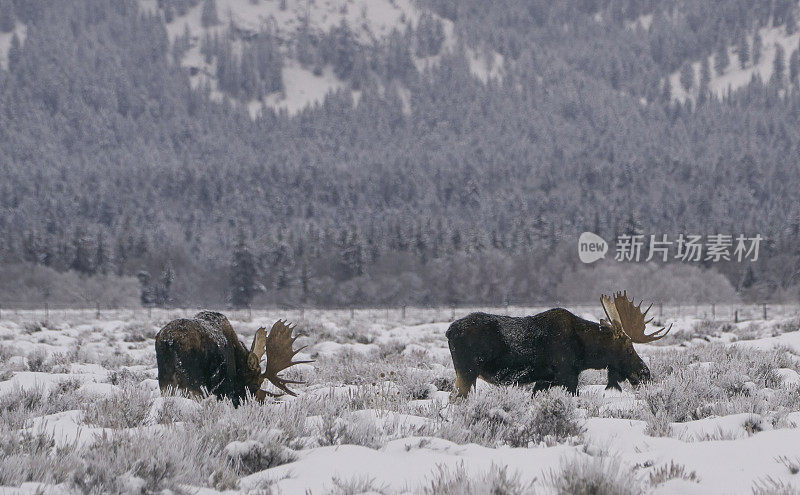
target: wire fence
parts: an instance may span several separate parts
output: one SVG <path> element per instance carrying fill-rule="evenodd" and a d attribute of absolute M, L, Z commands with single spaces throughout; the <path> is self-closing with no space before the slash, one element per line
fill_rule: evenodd
<path fill-rule="evenodd" d="M 341 321 L 351 319 L 411 324 L 442 322 L 449 322 L 475 311 L 514 316 L 532 315 L 554 307 L 563 307 L 583 317 L 597 319 L 604 316 L 602 307 L 598 304 L 561 304 L 526 306 L 457 306 L 362 308 L 342 308 L 338 309 L 293 307 L 289 308 L 253 308 L 247 309 L 203 308 L 222 312 L 232 320 L 245 321 L 279 319 L 283 318 L 295 321 L 328 317 Z M 199 308 L 148 308 L 144 307 L 116 308 L 89 307 L 83 308 L 46 306 L 42 307 L 5 307 L 0 304 L 0 321 L 31 322 L 47 323 L 53 321 L 76 322 L 87 322 L 93 320 L 167 321 L 177 318 L 190 317 L 198 312 Z M 654 305 L 647 316 L 653 316 L 658 324 L 681 318 L 689 318 L 727 322 L 738 322 L 800 317 L 800 304 L 759 304 Z"/>

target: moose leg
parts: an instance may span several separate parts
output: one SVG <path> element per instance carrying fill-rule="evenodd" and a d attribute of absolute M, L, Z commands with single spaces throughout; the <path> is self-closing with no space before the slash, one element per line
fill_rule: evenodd
<path fill-rule="evenodd" d="M 471 390 L 475 385 L 477 374 L 462 370 L 456 370 L 456 374 L 455 389 L 451 395 L 451 399 L 462 398 L 466 398 Z"/>
<path fill-rule="evenodd" d="M 605 390 L 614 389 L 621 391 L 622 390 L 619 382 L 623 380 L 622 376 L 615 370 L 609 367 L 608 372 L 608 382 Z"/>
<path fill-rule="evenodd" d="M 563 386 L 572 394 L 577 396 L 578 378 L 580 374 L 572 370 L 564 370 L 557 373 L 554 380 L 552 381 L 551 386 Z"/>
<path fill-rule="evenodd" d="M 578 395 L 578 376 L 576 375 L 566 377 L 566 378 L 562 384 L 570 393 L 574 395 Z"/>

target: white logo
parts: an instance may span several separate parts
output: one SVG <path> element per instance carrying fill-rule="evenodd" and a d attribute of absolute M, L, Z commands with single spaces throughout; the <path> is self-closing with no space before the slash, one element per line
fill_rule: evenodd
<path fill-rule="evenodd" d="M 608 250 L 608 245 L 602 237 L 590 232 L 585 232 L 580 235 L 578 242 L 578 251 L 579 257 L 582 262 L 587 264 L 592 263 L 602 258 L 604 258 Z"/>

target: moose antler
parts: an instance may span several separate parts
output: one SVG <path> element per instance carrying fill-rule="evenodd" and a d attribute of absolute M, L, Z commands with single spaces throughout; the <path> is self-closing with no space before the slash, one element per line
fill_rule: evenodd
<path fill-rule="evenodd" d="M 617 292 L 614 296 L 613 303 L 610 297 L 602 295 L 601 300 L 602 305 L 610 322 L 624 332 L 635 343 L 648 343 L 662 338 L 668 334 L 672 327 L 671 323 L 669 328 L 664 327 L 650 334 L 645 334 L 646 324 L 650 323 L 653 319 L 645 320 L 646 315 L 652 306 L 652 303 L 643 313 L 641 310 L 641 300 L 639 305 L 634 305 L 634 301 L 627 298 L 627 291 L 622 292 Z"/>
<path fill-rule="evenodd" d="M 258 358 L 260 360 L 263 356 L 265 354 L 267 341 L 267 333 L 265 327 L 260 327 L 256 332 L 252 343 L 250 352 L 255 354 Z"/>
<path fill-rule="evenodd" d="M 285 379 L 278 376 L 279 372 L 296 364 L 308 363 L 312 360 L 300 361 L 292 361 L 292 358 L 306 346 L 293 350 L 292 345 L 298 336 L 292 337 L 292 331 L 296 326 L 289 327 L 285 320 L 279 320 L 273 326 L 269 334 L 264 340 L 264 348 L 267 356 L 265 373 L 261 377 L 267 379 L 279 389 L 293 396 L 297 395 L 287 387 L 287 384 L 296 384 L 304 382 Z M 268 394 L 277 397 L 284 394 L 274 394 L 270 393 Z"/>

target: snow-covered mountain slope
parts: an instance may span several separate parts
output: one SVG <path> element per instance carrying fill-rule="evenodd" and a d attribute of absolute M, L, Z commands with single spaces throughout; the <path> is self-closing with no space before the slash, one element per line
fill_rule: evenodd
<path fill-rule="evenodd" d="M 800 46 L 800 32 L 788 35 L 784 26 L 761 28 L 759 32 L 762 39 L 762 52 L 758 63 L 754 64 L 751 56 L 745 68 L 741 68 L 740 62 L 736 47 L 728 46 L 729 65 L 721 74 L 717 74 L 714 69 L 715 55 L 709 56 L 708 61 L 711 72 L 711 78 L 709 84 L 709 91 L 718 97 L 722 97 L 731 90 L 735 90 L 748 84 L 756 74 L 765 82 L 772 78 L 776 49 L 776 44 L 784 48 L 784 61 L 787 75 L 791 53 Z M 680 81 L 680 71 L 673 72 L 669 77 L 671 83 L 673 100 L 685 102 L 687 98 L 696 101 L 700 83 L 701 61 L 697 60 L 692 63 L 695 76 L 695 81 L 687 93 Z M 753 40 L 753 35 L 747 35 L 748 45 L 752 52 Z"/>
<path fill-rule="evenodd" d="M 300 28 L 307 15 L 309 25 L 313 30 L 327 31 L 345 21 L 361 43 L 374 42 L 390 34 L 393 29 L 403 30 L 418 21 L 421 11 L 409 0 L 285 0 L 259 0 L 255 3 L 250 0 L 217 0 L 216 4 L 220 23 L 217 27 L 204 28 L 201 21 L 203 2 L 190 9 L 186 15 L 176 17 L 166 26 L 171 40 L 183 34 L 187 26 L 193 36 L 202 35 L 208 30 L 226 30 L 232 22 L 237 28 L 255 33 L 264 28 L 272 29 L 274 33 L 280 36 L 288 36 Z M 157 0 L 140 0 L 140 5 L 143 10 L 156 11 L 157 7 Z"/>
<path fill-rule="evenodd" d="M 172 43 L 188 32 L 190 39 L 190 46 L 179 63 L 190 69 L 192 86 L 208 85 L 213 99 L 220 100 L 226 95 L 218 90 L 215 61 L 208 62 L 200 52 L 201 40 L 207 35 L 227 34 L 232 28 L 238 32 L 233 46 L 240 50 L 248 37 L 266 30 L 283 42 L 282 50 L 286 58 L 282 74 L 284 91 L 271 93 L 263 98 L 243 102 L 254 118 L 264 107 L 295 114 L 310 105 L 321 102 L 328 93 L 347 87 L 347 83 L 336 76 L 329 66 L 317 72 L 293 59 L 288 47 L 293 37 L 307 20 L 310 32 L 325 33 L 345 22 L 358 44 L 369 45 L 385 40 L 394 30 L 403 33 L 416 26 L 422 15 L 428 15 L 441 22 L 444 34 L 443 51 L 452 50 L 458 44 L 452 21 L 422 10 L 410 0 L 263 0 L 216 0 L 219 24 L 212 26 L 203 26 L 202 18 L 203 2 L 189 9 L 185 15 L 176 15 L 166 25 L 169 38 Z M 473 75 L 485 83 L 491 78 L 502 78 L 504 58 L 495 52 L 487 54 L 471 49 L 466 49 Z M 413 58 L 418 70 L 439 63 L 440 55 Z M 157 0 L 140 0 L 140 6 L 144 11 L 159 12 Z M 354 100 L 358 101 L 359 92 L 353 91 Z"/>

